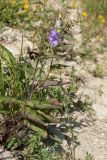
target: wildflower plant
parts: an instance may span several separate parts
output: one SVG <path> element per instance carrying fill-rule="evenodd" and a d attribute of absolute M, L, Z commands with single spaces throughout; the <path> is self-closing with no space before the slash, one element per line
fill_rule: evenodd
<path fill-rule="evenodd" d="M 23 9 L 22 3 L 23 5 L 22 1 L 12 0 L 3 0 L 5 1 L 0 0 L 0 16 L 1 14 L 0 19 L 0 28 L 6 25 L 8 26 L 11 25 L 16 25 L 17 23 L 17 27 L 20 22 L 21 18 L 22 7 Z"/>
<path fill-rule="evenodd" d="M 9 5 L 13 7 L 12 10 L 16 9 L 15 15 L 18 14 L 20 22 L 24 22 L 18 25 L 23 30 L 33 31 L 33 35 L 30 39 L 33 43 L 34 48 L 32 49 L 28 47 L 26 53 L 27 56 L 23 57 L 23 52 L 17 60 L 9 50 L 4 47 L 5 46 L 0 45 L 0 110 L 0 114 L 2 114 L 3 123 L 1 122 L 2 126 L 0 143 L 6 147 L 6 148 L 11 150 L 19 148 L 24 151 L 26 147 L 27 152 L 24 156 L 30 159 L 37 159 L 39 154 L 39 156 L 43 155 L 45 156 L 41 158 L 47 157 L 52 159 L 52 155 L 50 154 L 47 155 L 43 153 L 45 148 L 43 142 L 44 139 L 49 138 L 53 139 L 55 142 L 60 143 L 67 138 L 66 137 L 65 134 L 57 127 L 57 123 L 61 123 L 61 115 L 65 111 L 69 120 L 69 113 L 72 113 L 72 109 L 76 107 L 76 92 L 78 88 L 77 78 L 75 75 L 74 70 L 70 67 L 72 74 L 67 80 L 62 77 L 60 71 L 62 71 L 69 66 L 65 63 L 64 65 L 59 63 L 60 59 L 62 60 L 71 54 L 70 60 L 72 60 L 72 48 L 73 50 L 72 41 L 73 40 L 72 33 L 72 22 L 66 19 L 66 11 L 55 11 L 47 7 L 47 1 L 36 2 L 36 8 L 32 13 L 32 4 L 28 5 L 30 1 L 26 0 L 17 5 L 17 3 L 13 5 L 10 2 Z M 41 147 L 42 142 L 42 151 L 37 149 Z M 57 76 L 53 73 L 56 72 Z M 3 9 L 2 12 L 3 15 Z"/>
<path fill-rule="evenodd" d="M 106 45 L 106 38 L 107 40 L 106 31 L 106 20 L 107 16 L 106 7 L 106 2 L 105 0 L 99 1 L 100 0 L 90 1 L 86 0 L 82 3 L 83 9 L 83 11 L 79 17 L 81 28 L 83 38 L 83 42 L 81 46 L 81 52 L 85 52 L 80 55 L 84 55 L 84 57 L 88 55 L 90 56 L 87 56 L 93 59 L 96 55 L 98 53 L 102 53 Z M 98 36 L 101 37 L 98 42 Z M 103 39 L 103 42 L 100 41 L 100 39 Z M 94 41 L 95 45 L 94 46 L 92 41 Z M 95 46 L 101 46 L 96 48 Z M 88 16 L 88 20 L 87 18 Z"/>
<path fill-rule="evenodd" d="M 23 151 L 23 143 L 25 147 L 29 142 L 30 144 L 29 137 L 32 133 L 37 135 L 39 133 L 40 137 L 40 141 L 41 141 L 48 136 L 58 143 L 65 139 L 65 135 L 60 130 L 55 127 L 55 124 L 60 123 L 60 118 L 59 120 L 58 115 L 65 110 L 67 111 L 68 106 L 70 112 L 70 107 L 73 106 L 73 98 L 75 95 L 75 90 L 73 91 L 72 85 L 69 80 L 69 82 L 64 82 L 59 79 L 53 81 L 49 75 L 52 70 L 51 65 L 48 74 L 45 73 L 45 61 L 49 57 L 38 57 L 35 61 L 36 65 L 34 69 L 31 64 L 30 64 L 23 59 L 23 60 L 17 62 L 13 56 L 11 52 L 9 52 L 6 48 L 1 45 L 0 47 L 1 67 L 0 73 L 1 77 L 0 82 L 0 114 L 2 114 L 3 122 L 2 126 L 4 129 L 0 131 L 1 137 L 1 144 L 6 146 L 5 147 L 12 150 L 20 146 Z M 34 158 L 37 154 L 39 154 L 39 150 L 35 149 L 36 147 L 31 146 L 29 150 L 29 156 L 27 153 L 25 156 L 30 157 L 30 159 L 33 154 Z M 25 138 L 26 136 L 25 141 L 21 138 L 24 133 Z M 63 85 L 67 85 L 67 89 L 63 89 Z M 34 142 L 35 145 L 39 146 L 38 142 Z M 74 91 L 73 97 L 70 94 L 72 88 L 72 95 Z M 34 140 L 30 145 L 33 145 Z M 5 67 L 3 64 L 5 61 Z"/>
<path fill-rule="evenodd" d="M 107 16 L 107 1 L 106 0 L 102 0 L 102 1 L 97 0 L 91 1 L 93 0 L 87 1 L 89 0 L 84 0 L 83 6 L 85 7 L 88 12 L 92 15 L 96 15 L 97 16 L 102 13 L 103 15 Z"/>
<path fill-rule="evenodd" d="M 29 55 L 27 62 L 27 57 L 20 56 L 18 60 L 15 59 L 11 52 L 4 47 L 5 46 L 0 45 L 0 77 L 1 75 L 0 84 L 0 112 L 2 115 L 4 122 L 2 128 L 4 127 L 0 134 L 2 135 L 1 142 L 7 149 L 17 149 L 17 147 L 21 147 L 23 151 L 28 143 L 30 147 L 32 144 L 29 155 L 37 155 L 36 150 L 32 141 L 33 137 L 35 140 L 35 136 L 32 137 L 29 142 L 29 136 L 33 134 L 40 133 L 40 140 L 42 143 L 43 138 L 51 137 L 55 141 L 59 143 L 64 139 L 65 139 L 65 135 L 56 126 L 57 123 L 60 123 L 60 118 L 58 118 L 58 114 L 60 116 L 61 112 L 63 112 L 68 105 L 72 107 L 72 98 L 67 96 L 68 92 L 70 92 L 70 89 L 63 89 L 63 84 L 69 88 L 70 80 L 67 82 L 60 78 L 52 78 L 51 74 L 55 69 L 56 65 L 60 65 L 59 68 L 57 66 L 57 70 L 66 67 L 66 63 L 64 66 L 59 64 L 58 59 L 60 60 L 58 53 L 62 52 L 62 46 L 64 51 L 68 48 L 70 49 L 73 47 L 69 45 L 69 47 L 63 43 L 64 39 L 69 37 L 70 28 L 68 22 L 65 23 L 63 17 L 59 16 L 59 12 L 56 12 L 52 10 L 47 10 L 47 9 L 44 3 L 41 3 L 41 7 L 33 12 L 32 18 L 30 19 L 25 15 L 30 15 L 31 11 L 28 5 L 28 1 L 23 1 L 22 6 L 27 12 L 23 13 L 22 9 L 20 15 L 21 20 L 24 20 L 25 16 L 27 20 L 23 22 L 25 25 L 23 28 L 26 29 L 26 25 L 26 24 L 30 24 L 27 29 L 31 31 L 33 30 L 34 34 L 31 40 L 32 40 L 37 49 L 36 51 L 28 49 L 27 53 L 25 53 Z M 24 143 L 22 136 L 24 131 L 24 136 L 26 135 L 26 139 Z M 11 6 L 15 8 L 16 3 L 14 6 L 10 3 Z M 35 22 L 41 22 L 39 23 L 33 23 Z M 46 68 L 48 63 L 48 69 Z M 37 152 L 39 153 L 39 149 Z M 28 157 L 28 153 L 26 156 Z"/>

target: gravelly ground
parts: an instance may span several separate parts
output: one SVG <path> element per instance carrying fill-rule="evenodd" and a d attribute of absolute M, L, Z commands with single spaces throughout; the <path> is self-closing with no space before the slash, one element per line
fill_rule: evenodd
<path fill-rule="evenodd" d="M 81 71 L 79 76 L 84 76 L 86 79 L 86 84 L 85 86 L 81 86 L 79 91 L 78 92 L 78 96 L 84 89 L 84 95 L 89 95 L 92 100 L 92 108 L 94 109 L 95 113 L 93 116 L 94 121 L 92 123 L 92 121 L 87 124 L 86 122 L 88 118 L 80 113 L 76 113 L 78 116 L 78 122 L 82 121 L 84 125 L 76 127 L 76 132 L 77 130 L 79 134 L 78 139 L 80 143 L 76 150 L 76 154 L 77 158 L 79 158 L 83 159 L 87 151 L 93 155 L 95 160 L 107 160 L 107 79 L 106 75 L 102 78 L 97 78 L 93 77 L 93 75 L 88 72 L 87 69 L 90 65 L 90 63 L 85 63 L 87 64 L 81 63 L 75 63 L 74 61 L 74 65 L 77 70 Z M 22 35 L 18 30 L 10 28 L 6 28 L 6 30 L 4 31 L 0 37 L 2 37 L 1 39 L 1 43 L 5 45 L 15 56 L 18 56 L 20 52 L 21 45 Z M 82 40 L 79 26 L 74 26 L 74 35 L 81 44 Z M 26 36 L 25 35 L 23 49 L 26 50 L 25 48 L 29 45 L 32 49 L 32 44 L 29 40 L 28 41 Z M 70 18 L 73 19 L 73 17 L 76 17 L 76 10 L 71 10 Z M 107 58 L 107 53 L 105 53 L 104 56 Z M 107 65 L 105 65 L 105 70 L 107 69 Z M 68 63 L 72 65 L 72 61 Z M 66 150 L 66 144 L 64 147 L 65 147 Z M 93 65 L 95 64 L 91 64 L 91 66 Z"/>

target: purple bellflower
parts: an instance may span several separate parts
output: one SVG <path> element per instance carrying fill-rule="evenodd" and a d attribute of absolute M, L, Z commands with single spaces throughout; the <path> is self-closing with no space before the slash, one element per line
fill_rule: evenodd
<path fill-rule="evenodd" d="M 48 37 L 51 45 L 53 47 L 55 47 L 59 45 L 60 35 L 58 32 L 56 32 L 54 28 L 50 30 L 50 33 Z"/>

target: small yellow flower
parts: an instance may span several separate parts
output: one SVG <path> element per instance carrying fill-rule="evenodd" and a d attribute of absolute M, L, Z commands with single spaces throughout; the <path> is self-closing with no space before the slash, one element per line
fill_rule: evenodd
<path fill-rule="evenodd" d="M 82 14 L 83 17 L 87 17 L 88 15 L 87 11 L 83 11 Z"/>
<path fill-rule="evenodd" d="M 104 18 L 102 15 L 99 15 L 98 18 L 100 20 Z"/>
<path fill-rule="evenodd" d="M 104 24 L 106 21 L 104 17 L 105 16 L 99 15 L 98 18 L 100 22 L 100 23 Z"/>
<path fill-rule="evenodd" d="M 104 24 L 106 21 L 105 20 L 105 18 L 101 20 L 101 24 L 102 22 Z"/>
<path fill-rule="evenodd" d="M 29 6 L 29 0 L 25 0 L 24 2 L 24 6 L 23 7 L 25 12 L 28 12 Z"/>

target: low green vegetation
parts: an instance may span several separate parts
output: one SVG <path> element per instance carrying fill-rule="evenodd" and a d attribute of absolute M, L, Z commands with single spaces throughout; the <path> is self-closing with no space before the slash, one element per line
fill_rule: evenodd
<path fill-rule="evenodd" d="M 85 0 L 82 4 L 82 11 L 79 15 L 79 21 L 81 21 L 81 31 L 83 38 L 83 42 L 81 47 L 84 48 L 82 52 L 82 57 L 89 57 L 90 59 L 90 54 L 91 55 L 91 57 L 96 57 L 97 54 L 103 54 L 105 51 L 107 47 L 106 43 L 107 37 L 106 31 L 107 17 L 107 1 L 105 0 L 100 1 L 100 0 L 91 1 Z M 89 51 L 88 53 L 86 52 Z M 91 54 L 89 53 L 93 53 Z"/>
<path fill-rule="evenodd" d="M 89 14 L 93 15 L 98 16 L 101 14 L 105 16 L 107 16 L 107 1 L 105 0 L 99 1 L 101 0 L 97 0 L 91 1 L 93 0 L 87 1 L 89 0 L 84 0 L 83 4 Z"/>
<path fill-rule="evenodd" d="M 20 54 L 18 58 L 14 57 L 14 53 L 12 53 L 0 43 L 0 144 L 12 152 L 12 154 L 20 159 L 29 160 L 61 160 L 59 159 L 75 160 L 75 149 L 78 144 L 78 138 L 74 130 L 76 118 L 73 114 L 76 111 L 90 113 L 90 98 L 86 97 L 82 101 L 82 94 L 79 98 L 76 93 L 82 80 L 78 78 L 76 71 L 73 67 L 69 66 L 67 62 L 75 60 L 77 54 L 84 59 L 93 60 L 98 50 L 91 47 L 91 38 L 98 35 L 95 33 L 102 33 L 98 36 L 105 36 L 103 30 L 106 23 L 106 10 L 105 5 L 106 1 L 98 3 L 101 6 L 96 9 L 97 0 L 92 4 L 86 0 L 84 2 L 84 8 L 82 13 L 78 15 L 81 25 L 83 42 L 80 48 L 80 52 L 76 53 L 73 49 L 73 43 L 74 38 L 72 32 L 73 22 L 67 18 L 67 10 L 65 1 L 60 1 L 63 8 L 62 10 L 55 10 L 47 5 L 48 0 L 33 1 L 25 0 L 4 0 L 0 0 L 0 29 L 6 28 L 4 26 L 14 27 L 24 32 L 29 31 L 34 32 L 30 40 L 33 44 L 33 50 L 28 45 L 26 55 L 24 55 L 22 50 L 23 46 L 23 36 L 22 39 L 22 44 Z M 93 72 L 94 76 L 102 77 L 102 70 L 97 66 Z M 100 16 L 97 20 L 96 27 L 95 25 L 91 26 L 92 14 L 96 17 Z M 61 145 L 66 140 L 69 150 L 70 151 L 64 151 Z M 85 160 L 93 160 L 93 157 L 87 153 Z M 76 4 L 76 1 L 74 0 L 72 4 Z M 103 42 L 101 48 L 106 44 Z M 60 63 L 62 59 L 65 63 Z M 89 20 L 87 23 L 87 16 Z"/>
<path fill-rule="evenodd" d="M 89 153 L 87 151 L 86 155 L 85 160 L 94 160 L 93 156 Z"/>

